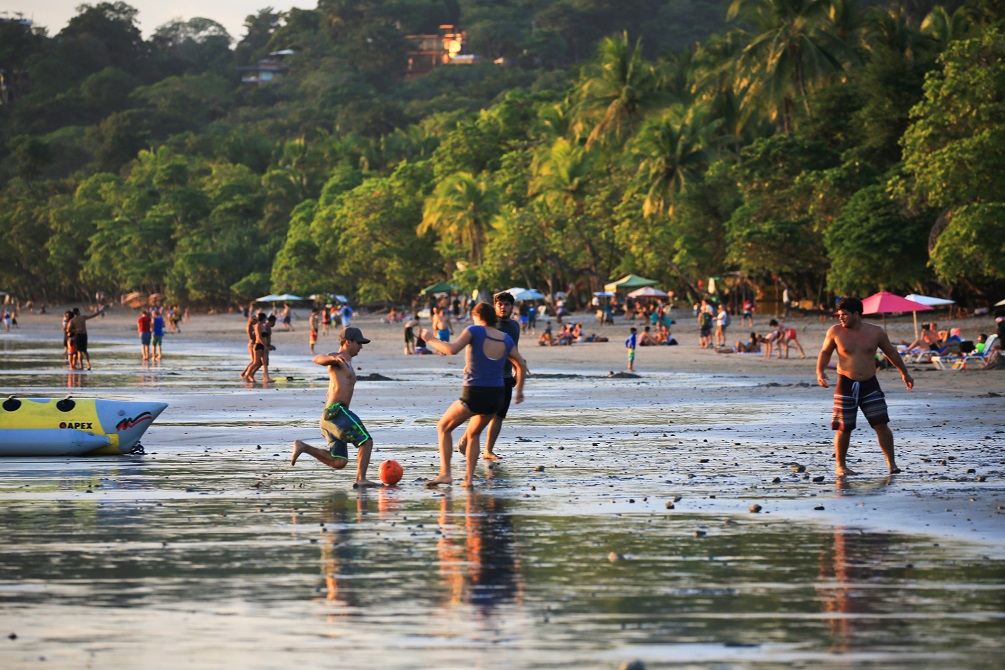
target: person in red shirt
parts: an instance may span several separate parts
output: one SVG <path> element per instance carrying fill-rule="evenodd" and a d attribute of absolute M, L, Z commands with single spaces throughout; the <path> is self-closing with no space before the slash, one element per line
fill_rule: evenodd
<path fill-rule="evenodd" d="M 142 349 L 142 360 L 147 361 L 150 356 L 150 348 L 152 333 L 152 320 L 150 315 L 147 310 L 143 310 L 137 321 L 137 326 L 141 341 Z"/>

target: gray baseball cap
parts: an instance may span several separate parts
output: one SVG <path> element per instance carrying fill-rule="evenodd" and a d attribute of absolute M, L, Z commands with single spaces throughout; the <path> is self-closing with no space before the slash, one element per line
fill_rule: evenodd
<path fill-rule="evenodd" d="M 363 337 L 363 335 L 360 329 L 355 327 L 347 327 L 340 332 L 339 339 L 340 342 L 353 341 L 363 344 L 369 343 L 371 340 Z"/>

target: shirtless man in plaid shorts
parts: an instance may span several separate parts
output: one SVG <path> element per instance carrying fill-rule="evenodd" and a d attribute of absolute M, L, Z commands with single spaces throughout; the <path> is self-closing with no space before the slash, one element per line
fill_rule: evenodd
<path fill-rule="evenodd" d="M 348 463 L 348 444 L 352 442 L 357 448 L 357 472 L 353 488 L 380 486 L 380 484 L 367 480 L 366 475 L 374 442 L 359 417 L 349 410 L 357 377 L 351 359 L 360 353 L 364 344 L 369 343 L 358 328 L 346 327 L 340 333 L 340 348 L 338 352 L 316 355 L 313 360 L 315 364 L 327 366 L 329 373 L 329 384 L 325 406 L 320 422 L 321 431 L 328 443 L 328 449 L 313 447 L 300 440 L 294 442 L 291 466 L 295 464 L 300 455 L 306 453 L 333 469 L 343 469 Z"/>
<path fill-rule="evenodd" d="M 878 348 L 900 372 L 907 389 L 912 390 L 914 382 L 897 350 L 892 346 L 885 330 L 874 324 L 866 323 L 862 320 L 863 302 L 856 298 L 845 298 L 838 303 L 837 317 L 840 323 L 828 329 L 817 363 L 817 377 L 819 386 L 828 387 L 826 369 L 835 350 L 838 354 L 837 371 L 839 375 L 835 389 L 832 428 L 835 432 L 836 476 L 841 477 L 858 474 L 847 467 L 846 459 L 851 433 L 855 426 L 859 407 L 874 430 L 891 474 L 899 473 L 894 454 L 894 437 L 888 426 L 889 420 L 885 398 L 876 378 L 876 362 L 875 353 Z"/>

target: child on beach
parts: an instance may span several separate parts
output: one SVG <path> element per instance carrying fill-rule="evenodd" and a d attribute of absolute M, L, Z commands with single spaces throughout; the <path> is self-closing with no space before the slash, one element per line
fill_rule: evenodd
<path fill-rule="evenodd" d="M 633 326 L 630 330 L 630 334 L 625 343 L 627 354 L 628 363 L 627 368 L 628 372 L 633 372 L 635 356 L 637 345 L 637 329 Z"/>

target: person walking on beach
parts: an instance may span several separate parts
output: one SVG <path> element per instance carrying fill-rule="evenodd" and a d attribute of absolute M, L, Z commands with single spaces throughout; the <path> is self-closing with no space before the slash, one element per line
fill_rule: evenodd
<path fill-rule="evenodd" d="M 313 356 L 315 353 L 314 349 L 318 338 L 319 316 L 319 308 L 313 307 L 309 319 L 309 338 L 310 352 Z"/>
<path fill-rule="evenodd" d="M 435 331 L 436 339 L 445 342 L 449 342 L 450 337 L 453 333 L 450 316 L 445 303 L 432 311 L 432 327 Z"/>
<path fill-rule="evenodd" d="M 627 352 L 627 372 L 634 372 L 634 363 L 637 345 L 637 328 L 633 327 L 630 330 L 630 336 L 625 340 L 625 345 Z"/>
<path fill-rule="evenodd" d="M 252 311 L 246 325 L 246 334 L 249 338 L 249 342 L 247 346 L 250 358 L 249 363 L 241 374 L 241 378 L 244 379 L 248 371 L 254 363 L 256 358 L 255 347 L 257 339 L 255 332 L 260 320 L 264 320 L 265 316 L 263 312 L 256 313 Z"/>
<path fill-rule="evenodd" d="M 248 334 L 251 339 L 249 346 L 252 356 L 252 360 L 242 373 L 241 378 L 250 383 L 254 382 L 254 375 L 260 367 L 266 366 L 263 375 L 263 383 L 269 382 L 267 369 L 266 348 L 266 330 L 268 322 L 268 318 L 264 312 L 259 312 L 248 325 Z"/>
<path fill-rule="evenodd" d="M 354 313 L 353 309 L 347 304 L 344 304 L 341 309 L 340 312 L 342 327 L 347 328 L 351 326 L 352 317 Z"/>
<path fill-rule="evenodd" d="M 697 316 L 699 328 L 699 348 L 710 348 L 713 346 L 712 339 L 712 331 L 713 317 L 711 312 L 711 308 L 705 300 L 702 300 L 700 307 L 698 309 Z"/>
<path fill-rule="evenodd" d="M 263 384 L 273 381 L 268 372 L 270 360 L 270 352 L 276 349 L 271 340 L 274 329 L 277 322 L 277 318 L 275 314 L 270 314 L 267 318 L 264 326 L 261 330 L 262 340 L 264 347 L 262 359 Z"/>
<path fill-rule="evenodd" d="M 498 319 L 492 305 L 480 302 L 472 311 L 473 325 L 466 328 L 454 342 L 447 343 L 433 338 L 433 332 L 424 329 L 423 336 L 431 347 L 443 354 L 453 355 L 467 349 L 463 391 L 460 399 L 451 404 L 437 424 L 438 437 L 441 466 L 439 475 L 425 484 L 430 487 L 453 483 L 450 466 L 453 449 L 452 431 L 470 419 L 466 433 L 467 443 L 467 462 L 463 486 L 472 486 L 480 435 L 493 416 L 502 410 L 506 392 L 504 377 L 504 364 L 508 359 L 516 368 L 515 402 L 522 402 L 526 365 L 511 337 L 497 328 Z"/>
<path fill-rule="evenodd" d="M 875 353 L 878 348 L 900 372 L 907 389 L 912 390 L 914 382 L 897 350 L 892 345 L 884 329 L 862 320 L 862 300 L 849 297 L 839 301 L 837 315 L 840 322 L 828 330 L 817 361 L 817 380 L 821 387 L 828 388 L 827 368 L 834 350 L 838 355 L 838 379 L 835 387 L 832 429 L 836 431 L 834 439 L 836 463 L 836 476 L 841 477 L 857 474 L 847 466 L 846 459 L 851 433 L 856 426 L 857 411 L 859 407 L 876 433 L 879 445 L 886 459 L 890 475 L 900 473 L 895 461 L 893 433 L 889 429 L 889 419 L 885 397 L 876 378 L 876 362 Z"/>
<path fill-rule="evenodd" d="M 152 320 L 147 310 L 143 309 L 140 316 L 137 320 L 137 328 L 141 341 L 142 360 L 145 361 L 149 360 L 150 354 L 150 348 L 152 337 Z"/>
<path fill-rule="evenodd" d="M 320 422 L 321 431 L 328 444 L 328 450 L 311 446 L 300 440 L 294 440 L 291 466 L 295 465 L 299 456 L 306 453 L 322 463 L 334 469 L 343 469 L 348 463 L 348 443 L 357 446 L 357 470 L 353 488 L 374 487 L 380 484 L 368 480 L 366 476 L 373 445 L 373 440 L 359 417 L 349 409 L 357 378 L 351 361 L 370 340 L 364 337 L 358 328 L 350 327 L 342 330 L 339 336 L 340 351 L 314 356 L 313 363 L 328 367 L 329 381 L 326 403 Z"/>
<path fill-rule="evenodd" d="M 77 355 L 79 364 L 83 365 L 83 360 L 86 359 L 87 370 L 91 371 L 91 363 L 88 351 L 88 341 L 86 321 L 101 315 L 104 311 L 104 306 L 86 316 L 81 314 L 79 308 L 73 308 L 74 317 L 69 321 L 68 327 L 76 345 Z"/>
<path fill-rule="evenodd" d="M 753 300 L 744 300 L 742 308 L 741 327 L 749 322 L 749 326 L 753 328 L 753 322 L 754 304 Z"/>
<path fill-rule="evenodd" d="M 731 320 L 724 303 L 720 303 L 715 319 L 715 347 L 725 347 L 726 343 L 726 332 Z"/>
<path fill-rule="evenodd" d="M 64 346 L 64 354 L 68 364 L 71 369 L 75 368 L 77 363 L 77 353 L 75 343 L 70 326 L 70 323 L 74 315 L 72 309 L 65 311 L 62 323 L 62 327 Z"/>
<path fill-rule="evenodd" d="M 322 316 L 323 330 L 323 335 L 328 336 L 332 318 L 332 308 L 331 304 L 326 304 L 323 310 Z"/>
<path fill-rule="evenodd" d="M 494 451 L 496 442 L 501 431 L 502 424 L 507 415 L 511 404 L 516 383 L 513 364 L 508 359 L 504 366 L 504 395 L 502 407 L 491 418 L 488 426 L 485 447 L 482 458 L 486 460 L 496 460 L 500 457 Z M 514 298 L 511 293 L 504 291 L 494 295 L 494 308 L 497 321 L 496 328 L 509 336 L 513 340 L 514 346 L 518 346 L 521 333 L 521 324 L 512 318 L 514 310 Z M 467 433 L 458 440 L 458 451 L 463 454 L 467 454 Z M 518 402 L 522 401 L 522 395 Z"/>
<path fill-rule="evenodd" d="M 282 319 L 284 330 L 292 332 L 295 330 L 292 324 L 292 313 L 290 308 L 288 304 L 284 304 L 284 308 L 282 314 Z"/>
<path fill-rule="evenodd" d="M 418 316 L 415 317 L 407 321 L 403 328 L 404 348 L 404 355 L 415 355 L 415 333 L 414 328 L 419 325 Z"/>
<path fill-rule="evenodd" d="M 154 309 L 151 318 L 151 356 L 153 360 L 161 360 L 162 356 L 162 344 L 165 332 L 165 320 L 159 309 Z"/>

